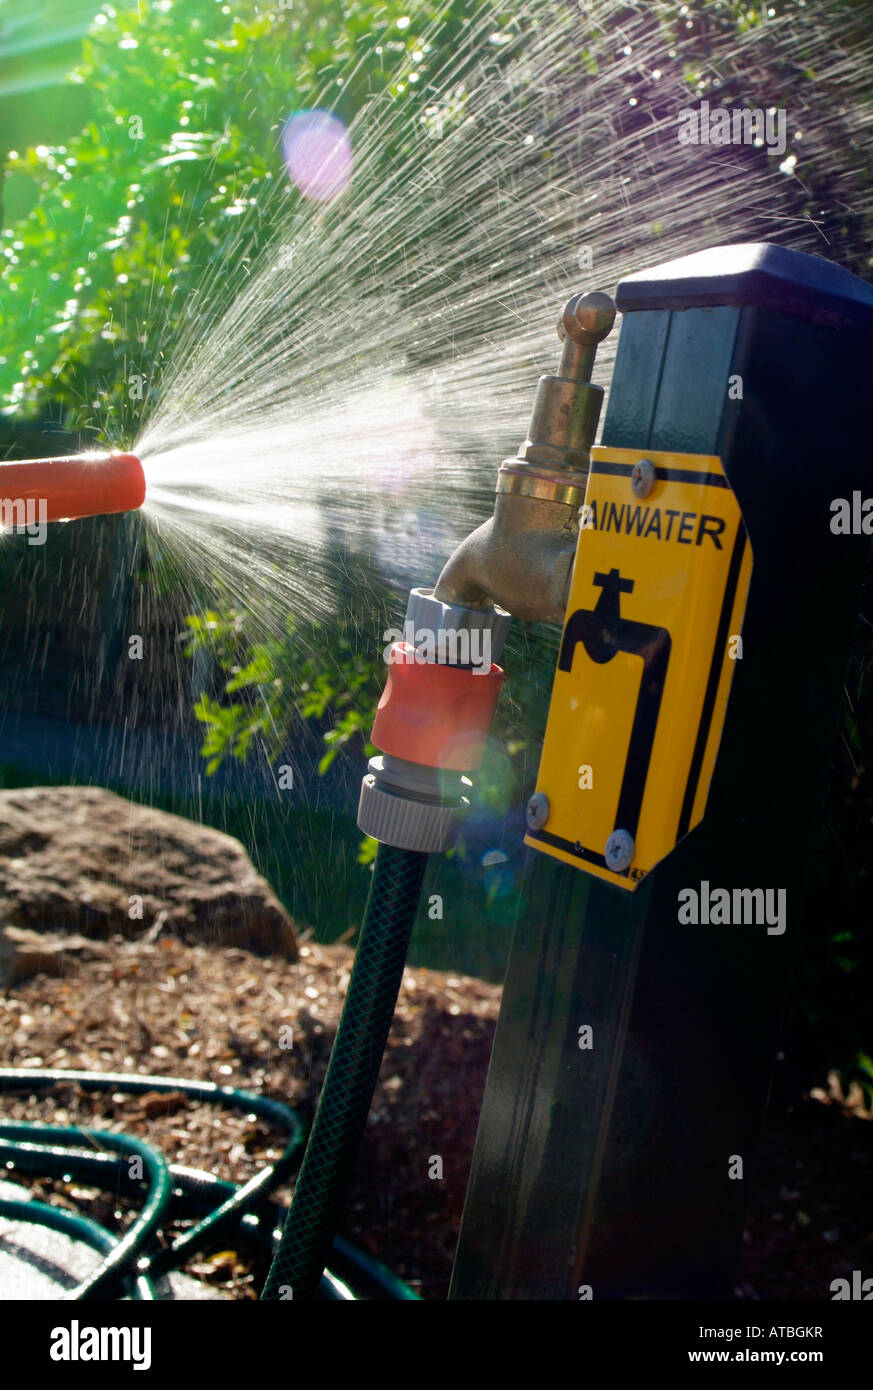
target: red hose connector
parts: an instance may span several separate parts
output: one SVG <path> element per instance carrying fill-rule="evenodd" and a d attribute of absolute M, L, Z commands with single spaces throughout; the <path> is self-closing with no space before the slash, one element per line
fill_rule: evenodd
<path fill-rule="evenodd" d="M 471 780 L 466 774 L 480 767 L 504 672 L 491 658 L 501 653 L 512 618 L 500 608 L 473 609 L 436 600 L 430 590 L 416 588 L 411 591 L 403 630 L 410 640 L 393 642 L 387 651 L 388 678 L 376 712 L 371 738 L 382 753 L 371 759 L 362 783 L 358 814 L 358 828 L 381 843 L 424 853 L 443 853 L 454 845 L 462 818 L 470 811 Z"/>
<path fill-rule="evenodd" d="M 40 504 L 40 520 L 50 522 L 138 510 L 143 504 L 146 489 L 144 473 L 139 459 L 131 453 L 115 452 L 0 464 L 0 499 L 4 504 L 4 511 L 16 516 L 15 505 L 20 502 L 25 509 L 28 501 Z"/>
<path fill-rule="evenodd" d="M 390 647 L 387 682 L 378 706 L 371 736 L 373 744 L 383 752 L 410 762 L 444 770 L 471 771 L 480 765 L 503 678 L 504 671 L 493 662 L 485 673 L 469 668 L 416 660 L 416 649 L 406 642 L 396 642 Z"/>

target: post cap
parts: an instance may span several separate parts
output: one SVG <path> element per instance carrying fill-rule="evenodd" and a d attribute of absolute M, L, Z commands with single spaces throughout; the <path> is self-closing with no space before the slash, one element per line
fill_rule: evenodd
<path fill-rule="evenodd" d="M 679 310 L 696 307 L 745 306 L 773 309 L 833 328 L 873 333 L 873 287 L 842 267 L 820 257 L 771 243 L 761 242 L 719 246 L 700 251 L 626 277 L 617 286 L 616 302 L 621 313 L 655 309 Z"/>

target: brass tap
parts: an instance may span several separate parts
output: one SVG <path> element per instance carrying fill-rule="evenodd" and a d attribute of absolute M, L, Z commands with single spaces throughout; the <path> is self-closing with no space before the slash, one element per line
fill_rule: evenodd
<path fill-rule="evenodd" d="M 589 450 L 594 440 L 604 392 L 590 381 L 597 346 L 610 332 L 617 312 L 611 298 L 604 293 L 592 292 L 569 299 L 558 321 L 558 335 L 564 345 L 558 373 L 540 378 L 528 435 L 515 458 L 504 460 L 498 472 L 494 515 L 462 542 L 442 570 L 432 595 L 436 600 L 468 608 L 500 607 L 523 621 L 561 622 L 564 616 L 589 463 Z"/>

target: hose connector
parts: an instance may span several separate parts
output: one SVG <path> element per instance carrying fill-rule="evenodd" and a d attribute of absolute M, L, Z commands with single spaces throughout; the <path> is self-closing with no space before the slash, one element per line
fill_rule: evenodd
<path fill-rule="evenodd" d="M 358 828 L 381 843 L 422 852 L 443 852 L 453 846 L 461 820 L 469 808 L 470 779 L 464 774 L 479 767 L 504 674 L 494 658 L 501 654 L 512 618 L 501 609 L 470 609 L 436 600 L 430 590 L 415 589 L 411 591 L 404 627 L 405 640 L 396 642 L 389 649 L 387 682 L 378 706 L 370 739 L 382 752 L 371 760 L 362 784 L 358 815 Z"/>
<path fill-rule="evenodd" d="M 14 518 L 16 505 L 25 513 L 28 504 L 39 504 L 41 521 L 51 522 L 139 510 L 145 500 L 146 484 L 141 462 L 134 454 L 119 452 L 82 454 L 77 456 L 33 460 L 0 464 L 0 501 Z"/>

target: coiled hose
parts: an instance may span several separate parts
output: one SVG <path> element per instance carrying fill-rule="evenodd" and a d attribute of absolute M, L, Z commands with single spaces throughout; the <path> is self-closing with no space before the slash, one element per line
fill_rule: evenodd
<path fill-rule="evenodd" d="M 261 1298 L 313 1299 L 318 1290 L 361 1141 L 399 991 L 428 855 L 382 845 L 377 852 L 369 896 L 345 1003 L 313 1125 L 280 1242 Z"/>
<path fill-rule="evenodd" d="M 75 1177 L 105 1190 L 134 1195 L 146 1181 L 146 1198 L 133 1223 L 120 1239 L 91 1219 L 40 1202 L 0 1199 L 0 1217 L 47 1226 L 100 1252 L 104 1258 L 95 1271 L 63 1296 L 79 1300 L 126 1296 L 147 1301 L 156 1298 L 154 1279 L 179 1267 L 231 1227 L 239 1229 L 276 1252 L 283 1210 L 266 1199 L 296 1167 L 304 1132 L 297 1114 L 279 1102 L 235 1088 L 166 1077 L 44 1069 L 0 1069 L 0 1092 L 45 1090 L 59 1083 L 74 1083 L 89 1091 L 117 1091 L 129 1094 L 181 1092 L 190 1099 L 245 1111 L 271 1122 L 287 1133 L 286 1145 L 279 1159 L 263 1168 L 246 1185 L 238 1186 L 201 1171 L 168 1163 L 143 1140 L 102 1130 L 34 1124 L 0 1123 L 0 1170 L 59 1178 Z M 415 1300 L 417 1295 L 382 1265 L 339 1238 L 334 1242 L 331 1263 L 319 1285 L 318 1297 L 345 1301 L 358 1297 Z M 169 1219 L 191 1219 L 195 1224 L 164 1250 L 159 1247 L 160 1230 Z"/>

